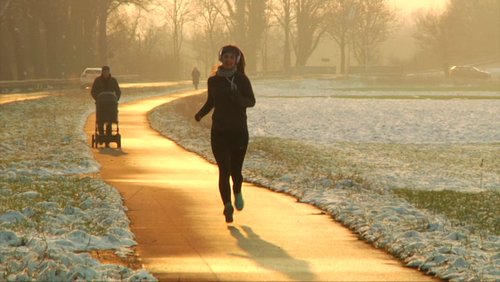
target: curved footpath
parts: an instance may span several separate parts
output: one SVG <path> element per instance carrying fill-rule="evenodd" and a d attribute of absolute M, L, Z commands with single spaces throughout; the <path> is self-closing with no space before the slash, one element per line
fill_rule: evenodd
<path fill-rule="evenodd" d="M 105 181 L 117 188 L 123 197 L 131 223 L 131 229 L 138 243 L 137 252 L 145 267 L 161 281 L 438 281 L 414 269 L 404 267 L 399 261 L 388 254 L 358 239 L 356 235 L 313 206 L 296 202 L 294 198 L 246 183 L 243 187 L 246 208 L 240 212 L 235 211 L 234 223 L 226 225 L 222 211 L 222 206 L 217 186 L 217 167 L 193 153 L 188 152 L 150 128 L 146 115 L 153 108 L 178 98 L 200 92 L 186 91 L 120 105 L 120 131 L 122 135 L 122 150 L 112 149 L 93 149 L 95 158 L 102 166 L 100 174 Z M 89 136 L 94 132 L 94 114 L 87 121 L 86 130 Z"/>

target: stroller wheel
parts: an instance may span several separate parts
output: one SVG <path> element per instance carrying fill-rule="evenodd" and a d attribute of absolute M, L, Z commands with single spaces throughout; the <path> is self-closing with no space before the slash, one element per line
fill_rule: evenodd
<path fill-rule="evenodd" d="M 118 137 L 117 142 L 117 148 L 121 148 L 121 135 L 118 134 L 117 137 Z"/>
<path fill-rule="evenodd" d="M 92 140 L 91 141 L 92 143 L 91 144 L 92 148 L 95 148 L 96 146 L 95 135 L 92 135 Z"/>

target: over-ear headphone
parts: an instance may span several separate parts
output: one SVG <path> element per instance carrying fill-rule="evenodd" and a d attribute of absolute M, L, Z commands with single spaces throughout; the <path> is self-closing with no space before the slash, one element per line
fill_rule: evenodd
<path fill-rule="evenodd" d="M 229 50 L 234 51 L 232 50 L 236 51 L 236 61 L 237 65 L 240 61 L 241 57 L 241 51 L 235 46 L 229 45 L 225 45 L 227 46 L 223 46 L 219 51 L 219 53 L 218 58 L 221 63 L 222 61 L 222 57 L 223 53 L 225 53 L 224 51 L 228 52 Z"/>

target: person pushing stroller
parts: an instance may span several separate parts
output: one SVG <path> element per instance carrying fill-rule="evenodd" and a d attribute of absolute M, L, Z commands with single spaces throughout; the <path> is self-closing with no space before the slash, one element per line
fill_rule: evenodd
<path fill-rule="evenodd" d="M 121 96 L 121 90 L 116 79 L 110 75 L 110 66 L 103 66 L 101 70 L 101 75 L 94 80 L 91 90 L 91 94 L 96 103 L 96 122 L 99 135 L 104 136 L 104 124 L 106 124 L 106 135 L 111 137 L 112 131 L 112 123 L 117 122 L 118 102 Z M 106 142 L 106 147 L 109 147 L 109 142 Z"/>

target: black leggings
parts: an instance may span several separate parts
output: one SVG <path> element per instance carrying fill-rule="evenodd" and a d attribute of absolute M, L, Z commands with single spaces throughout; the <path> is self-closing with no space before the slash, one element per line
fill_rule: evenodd
<path fill-rule="evenodd" d="M 242 168 L 248 144 L 249 136 L 248 131 L 238 132 L 233 132 L 219 131 L 211 130 L 211 147 L 219 169 L 219 180 L 218 185 L 223 204 L 231 203 L 231 189 L 229 179 L 231 177 L 233 184 L 233 193 L 235 194 L 240 193 L 243 180 L 242 172 Z"/>

